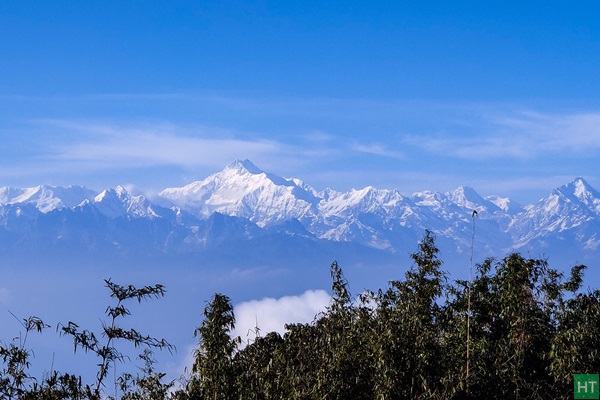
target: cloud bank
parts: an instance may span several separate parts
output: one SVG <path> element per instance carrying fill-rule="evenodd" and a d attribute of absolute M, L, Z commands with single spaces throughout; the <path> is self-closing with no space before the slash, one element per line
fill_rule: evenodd
<path fill-rule="evenodd" d="M 234 307 L 234 311 L 236 319 L 236 325 L 235 330 L 231 333 L 233 337 L 239 336 L 244 343 L 250 342 L 256 338 L 256 327 L 258 327 L 260 336 L 263 336 L 270 332 L 279 332 L 282 336 L 285 332 L 284 325 L 288 323 L 307 323 L 312 322 L 317 314 L 323 311 L 329 304 L 331 299 L 328 293 L 322 290 L 310 290 L 300 295 L 294 296 L 285 296 L 278 299 L 271 298 L 267 298 L 240 303 Z"/>

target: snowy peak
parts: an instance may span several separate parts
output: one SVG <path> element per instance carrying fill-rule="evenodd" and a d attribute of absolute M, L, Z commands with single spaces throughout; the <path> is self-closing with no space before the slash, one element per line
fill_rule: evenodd
<path fill-rule="evenodd" d="M 22 189 L 10 187 L 6 186 L 7 187 L 1 187 L 0 190 L 0 205 L 4 205 L 13 203 L 14 201 L 12 200 L 23 194 L 23 192 L 27 189 Z"/>
<path fill-rule="evenodd" d="M 486 212 L 491 215 L 504 214 L 514 215 L 523 210 L 517 203 L 511 203 L 510 199 L 492 195 L 492 196 L 483 197 L 472 188 L 467 186 L 461 186 L 453 191 L 446 193 L 446 195 L 451 202 L 459 206 L 470 211 L 477 211 L 481 218 Z"/>
<path fill-rule="evenodd" d="M 244 195 L 245 191 L 242 186 L 248 186 L 249 181 L 252 181 L 260 186 L 259 182 L 266 174 L 252 163 L 248 160 L 237 160 L 227 166 L 221 171 L 214 174 L 201 181 L 196 181 L 182 187 L 176 188 L 167 188 L 160 192 L 159 196 L 181 207 L 202 209 L 202 207 L 211 197 L 212 193 L 224 186 L 232 188 L 236 187 L 240 190 L 231 190 L 229 194 L 231 198 L 234 202 Z"/>
<path fill-rule="evenodd" d="M 159 196 L 177 206 L 203 217 L 207 217 L 215 212 L 238 217 L 246 218 L 260 226 L 270 225 L 294 218 L 300 219 L 308 216 L 320 201 L 308 186 L 299 186 L 293 179 L 286 179 L 263 171 L 247 160 L 242 161 L 237 160 L 221 171 L 216 173 L 201 181 L 197 181 L 180 188 L 168 188 L 162 191 Z"/>
<path fill-rule="evenodd" d="M 226 215 L 245 218 L 261 227 L 276 226 L 291 220 L 298 220 L 314 237 L 339 241 L 357 241 L 370 247 L 392 249 L 394 242 L 404 235 L 401 230 L 411 227 L 427 228 L 445 235 L 451 235 L 455 231 L 463 232 L 473 210 L 486 214 L 493 219 L 492 224 L 501 224 L 502 232 L 513 218 L 490 200 L 483 198 L 471 187 L 460 187 L 454 191 L 446 193 L 421 192 L 405 198 L 396 190 L 380 189 L 370 186 L 360 189 L 352 189 L 344 193 L 328 189 L 319 193 L 300 180 L 283 178 L 265 172 L 247 160 L 236 160 L 222 170 L 201 181 L 197 181 L 183 187 L 166 189 L 159 195 L 172 204 L 202 218 L 206 218 L 216 212 Z"/>
<path fill-rule="evenodd" d="M 31 204 L 44 214 L 57 209 L 73 207 L 87 199 L 91 199 L 97 193 L 82 186 L 69 186 L 65 187 L 44 185 L 34 187 L 28 188 L 16 188 L 6 187 L 0 188 L 0 205 L 13 204 Z"/>
<path fill-rule="evenodd" d="M 577 178 L 569 183 L 553 190 L 549 197 L 541 200 L 528 211 L 533 212 L 541 212 L 545 214 L 571 214 L 575 212 L 580 215 L 583 213 L 591 213 L 600 217 L 600 194 L 582 178 Z"/>
<path fill-rule="evenodd" d="M 553 193 L 559 194 L 573 201 L 581 203 L 595 211 L 595 212 L 600 214 L 600 193 L 590 186 L 584 178 L 578 177 L 570 183 L 561 187 L 556 189 Z"/>
<path fill-rule="evenodd" d="M 252 163 L 247 160 L 242 161 L 236 160 L 221 171 L 211 176 L 206 180 L 216 179 L 222 182 L 248 179 L 257 181 L 261 178 L 265 178 L 267 174 Z"/>
<path fill-rule="evenodd" d="M 94 203 L 103 203 L 116 202 L 121 203 L 127 201 L 130 197 L 126 189 L 120 185 L 115 188 L 107 189 L 103 191 L 94 197 Z"/>
<path fill-rule="evenodd" d="M 328 198 L 320 203 L 320 210 L 328 216 L 355 216 L 366 213 L 379 214 L 390 214 L 396 209 L 405 205 L 404 198 L 395 190 L 380 190 L 370 186 L 360 189 L 352 189 L 346 193 L 341 193 L 330 191 Z"/>
<path fill-rule="evenodd" d="M 79 226 L 86 231 L 94 231 L 98 238 L 113 235 L 108 242 L 128 243 L 139 235 L 153 234 L 152 245 L 164 249 L 204 250 L 209 242 L 215 245 L 245 240 L 258 240 L 267 236 L 269 241 L 290 240 L 351 243 L 389 252 L 404 251 L 417 241 L 424 229 L 429 229 L 459 253 L 467 251 L 472 240 L 474 221 L 477 221 L 477 239 L 479 248 L 489 256 L 498 256 L 507 251 L 560 247 L 563 242 L 576 251 L 591 251 L 600 247 L 600 194 L 581 177 L 553 190 L 549 196 L 532 205 L 523 207 L 499 196 L 482 197 L 472 187 L 462 186 L 445 193 L 423 191 L 404 197 L 397 190 L 379 189 L 371 186 L 340 192 L 330 189 L 318 192 L 299 179 L 282 177 L 263 171 L 248 160 L 237 160 L 218 172 L 182 187 L 168 188 L 159 193 L 160 206 L 150 203 L 144 196 L 131 194 L 122 185 L 97 193 L 79 186 L 60 187 L 44 186 L 21 189 L 6 187 L 0 188 L 0 228 L 8 232 L 22 232 L 20 239 L 28 238 L 32 228 L 24 221 L 34 221 L 50 231 L 48 243 L 67 234 L 66 227 Z M 119 226 L 119 231 L 106 232 L 112 226 Z M 70 222 L 72 218 L 83 218 L 79 224 Z M 139 226 L 151 227 L 148 232 L 142 232 Z M 478 219 L 472 218 L 474 209 L 478 212 Z M 106 223 L 107 219 L 119 220 L 115 223 Z"/>
<path fill-rule="evenodd" d="M 239 174 L 243 174 L 247 173 L 254 174 L 260 174 L 264 172 L 251 162 L 248 159 L 242 160 L 237 159 L 226 167 L 223 171 L 233 171 Z"/>
<path fill-rule="evenodd" d="M 314 237 L 330 241 L 358 243 L 373 248 L 394 252 L 402 248 L 406 243 L 415 240 L 423 229 L 430 229 L 440 237 L 453 243 L 458 252 L 464 252 L 471 240 L 472 210 L 478 210 L 478 240 L 488 256 L 497 256 L 512 249 L 531 248 L 525 246 L 545 246 L 549 237 L 564 238 L 564 233 L 576 238 L 577 244 L 573 249 L 592 248 L 588 243 L 600 243 L 596 237 L 600 205 L 598 193 L 579 177 L 570 184 L 555 190 L 552 195 L 535 205 L 523 207 L 507 198 L 496 196 L 481 197 L 472 187 L 463 186 L 446 193 L 423 191 L 404 198 L 397 190 L 380 190 L 370 186 L 341 193 L 328 188 L 319 193 L 300 180 L 281 178 L 265 172 L 248 162 L 238 160 L 220 172 L 200 182 L 188 186 L 195 189 L 204 196 L 195 205 L 204 210 L 204 217 L 215 211 L 230 216 L 246 218 L 262 227 L 271 227 L 277 231 L 289 221 L 295 220 Z M 182 195 L 180 202 L 189 201 L 180 189 L 169 189 Z"/>
<path fill-rule="evenodd" d="M 254 176 L 255 181 L 265 180 L 265 179 L 275 185 L 282 186 L 300 186 L 292 179 L 286 179 L 264 171 L 259 168 L 250 161 L 246 159 L 247 160 L 237 160 L 230 164 L 222 171 L 215 175 L 220 175 L 229 179 L 248 179 L 248 175 Z"/>
<path fill-rule="evenodd" d="M 410 199 L 418 206 L 435 208 L 441 206 L 443 199 L 443 195 L 438 192 L 433 192 L 425 190 L 425 191 L 416 192 L 411 195 Z"/>
<path fill-rule="evenodd" d="M 574 194 L 579 197 L 586 196 L 593 194 L 598 195 L 598 193 L 585 179 L 581 177 L 576 177 L 572 182 L 562 187 L 573 190 Z"/>
<path fill-rule="evenodd" d="M 96 196 L 91 203 L 92 206 L 101 213 L 112 219 L 124 216 L 130 216 L 136 218 L 142 218 L 146 217 L 152 219 L 157 218 L 158 214 L 153 209 L 149 202 L 142 195 L 136 196 L 131 196 L 124 187 L 119 185 L 115 188 L 105 190 Z M 91 204 L 86 202 L 81 205 Z"/>
<path fill-rule="evenodd" d="M 516 214 L 523 211 L 523 207 L 519 204 L 513 201 L 508 198 L 501 197 L 497 195 L 490 195 L 485 197 L 485 199 L 491 202 L 495 205 L 500 209 L 510 214 Z"/>
<path fill-rule="evenodd" d="M 479 195 L 473 188 L 466 186 L 461 186 L 453 191 L 446 193 L 446 194 L 451 201 L 461 207 L 480 212 L 487 210 L 485 206 L 489 202 Z"/>
<path fill-rule="evenodd" d="M 513 237 L 518 237 L 517 245 L 535 239 L 545 238 L 552 234 L 558 235 L 562 238 L 566 233 L 573 234 L 581 242 L 590 239 L 590 233 L 586 227 L 597 226 L 600 213 L 600 194 L 582 178 L 577 178 L 570 183 L 554 189 L 548 197 L 542 199 L 536 204 L 529 207 L 512 226 Z"/>

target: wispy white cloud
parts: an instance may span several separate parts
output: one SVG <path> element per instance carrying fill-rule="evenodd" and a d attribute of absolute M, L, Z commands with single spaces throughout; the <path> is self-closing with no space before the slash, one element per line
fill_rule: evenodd
<path fill-rule="evenodd" d="M 232 132 L 216 128 L 212 129 L 199 127 L 188 129 L 167 125 L 157 126 L 128 127 L 100 124 L 89 124 L 60 121 L 53 121 L 54 126 L 77 132 L 80 136 L 71 142 L 54 144 L 52 158 L 65 162 L 90 163 L 112 167 L 155 165 L 179 165 L 188 167 L 201 166 L 221 166 L 236 158 L 260 157 L 270 154 L 276 154 L 283 151 L 283 145 L 274 141 L 263 139 L 247 140 L 235 138 Z"/>
<path fill-rule="evenodd" d="M 372 143 L 368 144 L 354 143 L 351 149 L 357 152 L 363 153 L 392 158 L 401 159 L 405 159 L 405 155 L 404 153 L 390 148 L 389 145 L 387 146 L 381 143 Z"/>
<path fill-rule="evenodd" d="M 238 336 L 245 342 L 254 340 L 256 337 L 256 327 L 260 328 L 260 334 L 263 335 L 270 332 L 277 332 L 281 334 L 285 332 L 284 325 L 288 323 L 307 323 L 313 321 L 316 315 L 325 310 L 330 301 L 330 296 L 324 290 L 309 290 L 301 295 L 295 296 L 286 296 L 278 299 L 272 298 L 268 298 L 240 303 L 234 307 L 234 311 L 236 318 L 236 325 L 235 330 L 231 333 L 234 337 Z"/>
<path fill-rule="evenodd" d="M 40 148 L 38 162 L 23 167 L 33 174 L 41 163 L 46 171 L 67 170 L 77 164 L 77 169 L 91 172 L 110 169 L 137 168 L 172 166 L 188 169 L 207 168 L 213 170 L 219 169 L 236 159 L 250 159 L 263 168 L 276 172 L 283 166 L 291 170 L 327 157 L 339 157 L 349 150 L 350 145 L 337 139 L 335 135 L 323 131 L 313 130 L 301 131 L 294 135 L 265 135 L 233 129 L 200 125 L 182 125 L 161 122 L 149 123 L 133 123 L 85 122 L 69 120 L 37 120 L 38 128 L 57 133 L 51 139 L 49 134 L 44 141 L 37 144 Z"/>
<path fill-rule="evenodd" d="M 572 113 L 544 113 L 503 106 L 458 104 L 453 106 L 436 103 L 396 101 L 327 99 L 284 99 L 285 101 L 241 99 L 204 96 L 202 101 L 215 103 L 234 109 L 239 106 L 247 111 L 257 107 L 265 113 L 262 117 L 274 116 L 289 108 L 294 114 L 293 119 L 320 116 L 314 128 L 308 129 L 296 127 L 287 132 L 263 134 L 205 125 L 186 126 L 163 123 L 133 125 L 57 120 L 40 122 L 48 126 L 76 133 L 79 137 L 71 143 L 55 143 L 53 157 L 62 161 L 93 163 L 98 167 L 115 165 L 136 166 L 143 164 L 220 167 L 236 158 L 275 159 L 275 165 L 284 160 L 293 163 L 308 159 L 328 156 L 343 157 L 344 151 L 405 160 L 417 149 L 467 160 L 512 159 L 534 159 L 550 152 L 584 155 L 600 151 L 600 112 Z M 380 126 L 372 126 L 373 120 L 386 124 L 386 134 L 366 131 L 367 135 L 359 135 L 356 130 L 374 129 L 381 130 Z M 319 124 L 329 125 L 346 124 L 337 133 L 319 128 Z M 181 95 L 170 94 L 164 97 L 180 99 Z"/>
<path fill-rule="evenodd" d="M 17 176 L 69 176 L 76 172 L 79 176 L 100 176 L 108 172 L 114 173 L 125 170 L 142 172 L 150 168 L 159 168 L 163 171 L 170 167 L 178 169 L 184 174 L 193 174 L 188 179 L 197 179 L 220 169 L 236 159 L 249 159 L 265 170 L 285 176 L 296 176 L 308 166 L 314 166 L 321 160 L 340 159 L 350 151 L 351 143 L 325 131 L 315 130 L 300 131 L 297 135 L 264 135 L 228 128 L 158 122 L 124 122 L 63 120 L 36 120 L 35 130 L 46 132 L 32 145 L 28 161 L 18 165 L 12 162 L 11 169 L 0 170 L 0 176 L 13 179 Z"/>
<path fill-rule="evenodd" d="M 512 159 L 533 159 L 559 153 L 563 154 L 588 156 L 596 154 L 600 149 L 600 113 L 548 114 L 529 111 L 516 111 L 491 117 L 472 132 L 461 132 L 425 135 L 406 135 L 403 140 L 406 144 L 418 147 L 433 153 L 440 153 L 464 159 L 476 160 L 505 158 Z"/>
<path fill-rule="evenodd" d="M 535 184 L 541 176 L 554 180 L 557 175 L 590 175 L 590 164 L 600 151 L 600 111 L 553 112 L 534 105 L 489 103 L 446 103 L 431 101 L 317 98 L 247 98 L 207 93 L 125 94 L 116 93 L 61 100 L 67 110 L 70 103 L 86 103 L 86 109 L 100 109 L 98 116 L 63 117 L 11 126 L 0 133 L 11 144 L 0 151 L 0 178 L 6 185 L 18 182 L 66 184 L 74 182 L 104 188 L 105 182 L 122 184 L 120 176 L 143 190 L 160 190 L 166 186 L 203 178 L 239 158 L 248 158 L 265 170 L 280 175 L 299 178 L 318 189 L 329 187 L 338 190 L 369 185 L 397 188 L 405 194 L 424 189 L 447 190 L 462 184 L 474 184 L 479 176 L 483 182 L 502 180 L 509 186 L 519 187 L 519 182 L 509 183 L 509 176 L 517 176 Z M 149 110 L 126 117 L 119 110 L 131 107 L 136 111 L 138 103 L 152 106 Z M 570 166 L 569 170 L 548 170 L 549 157 L 557 165 Z"/>
<path fill-rule="evenodd" d="M 595 112 L 568 114 L 546 114 L 534 112 L 524 112 L 520 118 L 502 120 L 498 122 L 531 138 L 531 142 L 536 142 L 542 151 L 566 151 L 574 153 L 583 154 L 600 149 L 600 113 Z"/>
<path fill-rule="evenodd" d="M 536 153 L 528 146 L 528 141 L 522 138 L 504 137 L 491 135 L 487 137 L 433 137 L 409 135 L 404 138 L 404 142 L 409 145 L 418 147 L 432 153 L 472 160 L 483 160 L 491 158 L 527 158 L 534 157 Z"/>

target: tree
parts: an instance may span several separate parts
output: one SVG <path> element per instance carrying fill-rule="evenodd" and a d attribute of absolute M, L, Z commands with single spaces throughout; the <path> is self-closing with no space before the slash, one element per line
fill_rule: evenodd
<path fill-rule="evenodd" d="M 582 266 L 573 267 L 571 280 L 563 281 L 563 275 L 554 269 L 549 268 L 546 260 L 528 259 L 514 253 L 497 262 L 490 258 L 477 266 L 477 274 L 471 285 L 471 373 L 465 382 L 464 355 L 466 351 L 466 322 L 468 282 L 458 281 L 449 291 L 450 299 L 446 305 L 443 317 L 448 358 L 447 381 L 450 388 L 455 387 L 454 395 L 472 398 L 552 398 L 568 395 L 574 369 L 565 365 L 563 355 L 555 360 L 553 354 L 561 350 L 556 338 L 562 338 L 567 327 L 564 322 L 565 314 L 570 312 L 565 296 L 572 295 L 580 288 Z M 581 310 L 572 310 L 575 314 L 580 315 Z"/>
<path fill-rule="evenodd" d="M 108 322 L 103 322 L 100 336 L 71 323 L 60 328 L 62 333 L 73 337 L 75 348 L 93 352 L 99 359 L 99 370 L 95 384 L 83 384 L 80 377 L 56 372 L 39 382 L 27 373 L 30 353 L 25 346 L 28 332 L 44 330 L 48 326 L 35 317 L 23 321 L 25 335 L 18 343 L 0 347 L 0 394 L 1 398 L 27 400 L 98 399 L 106 396 L 105 379 L 109 368 L 125 358 L 116 347 L 118 341 L 127 341 L 141 347 L 144 366 L 136 377 L 125 373 L 120 377 L 122 400 L 259 399 L 444 399 L 567 398 L 571 395 L 573 373 L 593 373 L 600 370 L 600 290 L 581 293 L 584 266 L 573 266 L 569 280 L 543 260 L 525 258 L 515 252 L 498 261 L 489 259 L 477 265 L 475 279 L 448 284 L 432 233 L 427 231 L 416 252 L 411 255 L 414 265 L 401 280 L 391 281 L 388 290 L 368 291 L 353 300 L 340 265 L 331 263 L 332 301 L 325 311 L 317 315 L 312 323 L 287 325 L 284 337 L 272 332 L 258 337 L 242 349 L 238 349 L 239 339 L 229 337 L 236 323 L 233 308 L 227 295 L 215 294 L 203 311 L 204 319 L 194 333 L 199 338 L 191 377 L 186 386 L 168 394 L 173 382 L 163 383 L 164 374 L 156 371 L 150 350 L 154 347 L 172 349 L 167 343 L 120 327 L 118 322 L 130 312 L 122 304 L 127 300 L 162 296 L 165 290 L 159 285 L 140 288 L 106 283 L 117 303 L 107 309 Z M 466 374 L 467 334 L 467 315 L 470 320 L 470 374 Z"/>
<path fill-rule="evenodd" d="M 390 399 L 431 397 L 437 391 L 442 372 L 437 362 L 442 358 L 441 333 L 438 327 L 438 320 L 441 310 L 438 301 L 444 290 L 446 275 L 441 269 L 442 262 L 437 257 L 439 250 L 435 244 L 435 237 L 432 232 L 428 230 L 418 246 L 418 251 L 411 255 L 416 267 L 411 268 L 406 274 L 404 281 L 392 281 L 387 292 L 378 292 L 376 322 L 378 340 L 375 344 L 375 361 L 377 368 L 375 375 L 376 399 Z"/>
<path fill-rule="evenodd" d="M 251 343 L 241 350 L 236 353 L 233 360 L 235 383 L 237 390 L 238 398 L 246 400 L 271 399 L 286 398 L 282 396 L 284 392 L 283 386 L 285 383 L 281 376 L 277 361 L 277 355 L 281 349 L 281 346 L 284 342 L 283 338 L 276 332 L 270 332 L 265 337 L 259 336 Z"/>
<path fill-rule="evenodd" d="M 329 269 L 332 280 L 332 299 L 331 304 L 315 323 L 317 332 L 315 345 L 317 349 L 317 356 L 320 361 L 316 373 L 315 398 L 330 399 L 369 398 L 372 393 L 371 372 L 367 339 L 369 330 L 361 322 L 360 318 L 364 316 L 365 308 L 358 308 L 353 305 L 347 282 L 339 265 L 334 261 Z"/>
<path fill-rule="evenodd" d="M 228 335 L 235 326 L 235 318 L 230 300 L 227 296 L 216 293 L 205 309 L 203 314 L 205 318 L 194 333 L 199 339 L 198 348 L 195 352 L 195 359 L 192 370 L 193 376 L 189 386 L 189 391 L 192 398 L 211 399 L 233 399 L 235 395 L 235 379 L 233 373 L 232 359 L 233 353 L 236 348 L 236 342 Z"/>
<path fill-rule="evenodd" d="M 154 368 L 156 361 L 153 357 L 152 351 L 147 348 L 137 357 L 145 363 L 141 370 L 142 374 L 135 377 L 128 373 L 123 374 L 119 380 L 122 394 L 123 392 L 122 400 L 163 400 L 167 398 L 168 392 L 173 386 L 175 382 L 163 383 L 162 380 L 166 374 L 161 372 L 156 372 Z"/>
<path fill-rule="evenodd" d="M 110 322 L 102 321 L 102 329 L 100 335 L 88 330 L 80 330 L 76 323 L 70 322 L 66 325 L 58 324 L 57 329 L 61 335 L 72 336 L 75 353 L 78 349 L 95 354 L 99 360 L 95 384 L 84 384 L 80 376 L 54 371 L 39 381 L 27 372 L 31 351 L 25 348 L 29 332 L 36 330 L 40 332 L 50 326 L 37 317 L 26 318 L 22 324 L 25 330 L 24 337 L 19 336 L 19 345 L 0 346 L 0 355 L 4 368 L 0 369 L 0 397 L 4 399 L 39 400 L 87 399 L 96 400 L 107 397 L 105 390 L 105 380 L 111 367 L 117 362 L 124 362 L 126 358 L 116 347 L 117 341 L 125 341 L 142 348 L 147 361 L 151 360 L 149 349 L 156 348 L 172 351 L 174 347 L 164 340 L 143 335 L 134 329 L 124 329 L 117 323 L 131 312 L 123 305 L 126 301 L 136 299 L 139 303 L 143 299 L 163 297 L 165 291 L 163 285 L 147 286 L 137 288 L 131 285 L 123 286 L 116 284 L 109 280 L 105 280 L 106 286 L 111 290 L 111 297 L 118 299 L 116 305 L 107 307 L 106 314 Z M 142 391 L 148 390 L 152 393 L 165 386 L 159 381 L 164 374 L 155 375 L 146 363 L 147 378 L 153 376 L 159 380 L 140 379 L 135 381 Z M 115 381 L 115 398 L 119 395 Z"/>
<path fill-rule="evenodd" d="M 107 307 L 106 312 L 109 322 L 103 321 L 100 336 L 89 330 L 80 330 L 78 325 L 71 321 L 64 325 L 59 325 L 60 333 L 73 338 L 74 350 L 81 349 L 85 352 L 90 352 L 96 355 L 99 359 L 95 385 L 85 385 L 83 395 L 91 399 L 100 399 L 104 392 L 105 380 L 111 367 L 117 362 L 124 362 L 125 357 L 116 346 L 117 341 L 125 341 L 131 343 L 134 347 L 165 349 L 172 352 L 175 348 L 164 339 L 159 339 L 144 335 L 133 328 L 125 329 L 118 325 L 118 321 L 131 314 L 129 310 L 123 304 L 128 301 L 136 300 L 140 303 L 142 299 L 157 298 L 163 297 L 165 292 L 164 286 L 159 284 L 137 288 L 132 285 L 124 286 L 113 283 L 109 278 L 104 283 L 111 292 L 110 296 L 118 301 L 114 306 Z M 115 398 L 117 395 L 117 382 L 115 382 Z"/>
<path fill-rule="evenodd" d="M 35 331 L 41 333 L 43 329 L 51 327 L 46 324 L 38 317 L 33 316 L 19 321 L 25 330 L 24 335 L 19 334 L 19 336 L 13 340 L 18 340 L 18 344 L 12 343 L 0 345 L 0 358 L 2 359 L 3 367 L 0 371 L 0 397 L 3 399 L 20 399 L 29 391 L 30 385 L 35 384 L 35 379 L 27 372 L 30 365 L 29 359 L 32 354 L 31 350 L 27 349 L 26 344 L 30 332 Z"/>

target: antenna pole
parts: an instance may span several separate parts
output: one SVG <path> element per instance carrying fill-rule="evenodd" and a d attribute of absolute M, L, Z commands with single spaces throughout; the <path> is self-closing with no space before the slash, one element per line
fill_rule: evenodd
<path fill-rule="evenodd" d="M 472 217 L 472 236 L 470 254 L 470 259 L 469 278 L 467 290 L 468 293 L 467 298 L 468 301 L 467 306 L 467 331 L 466 354 L 466 389 L 467 395 L 469 392 L 470 361 L 470 327 L 471 305 L 471 289 L 472 281 L 473 259 L 474 246 L 475 234 L 475 218 L 478 214 L 477 210 L 473 210 Z"/>

